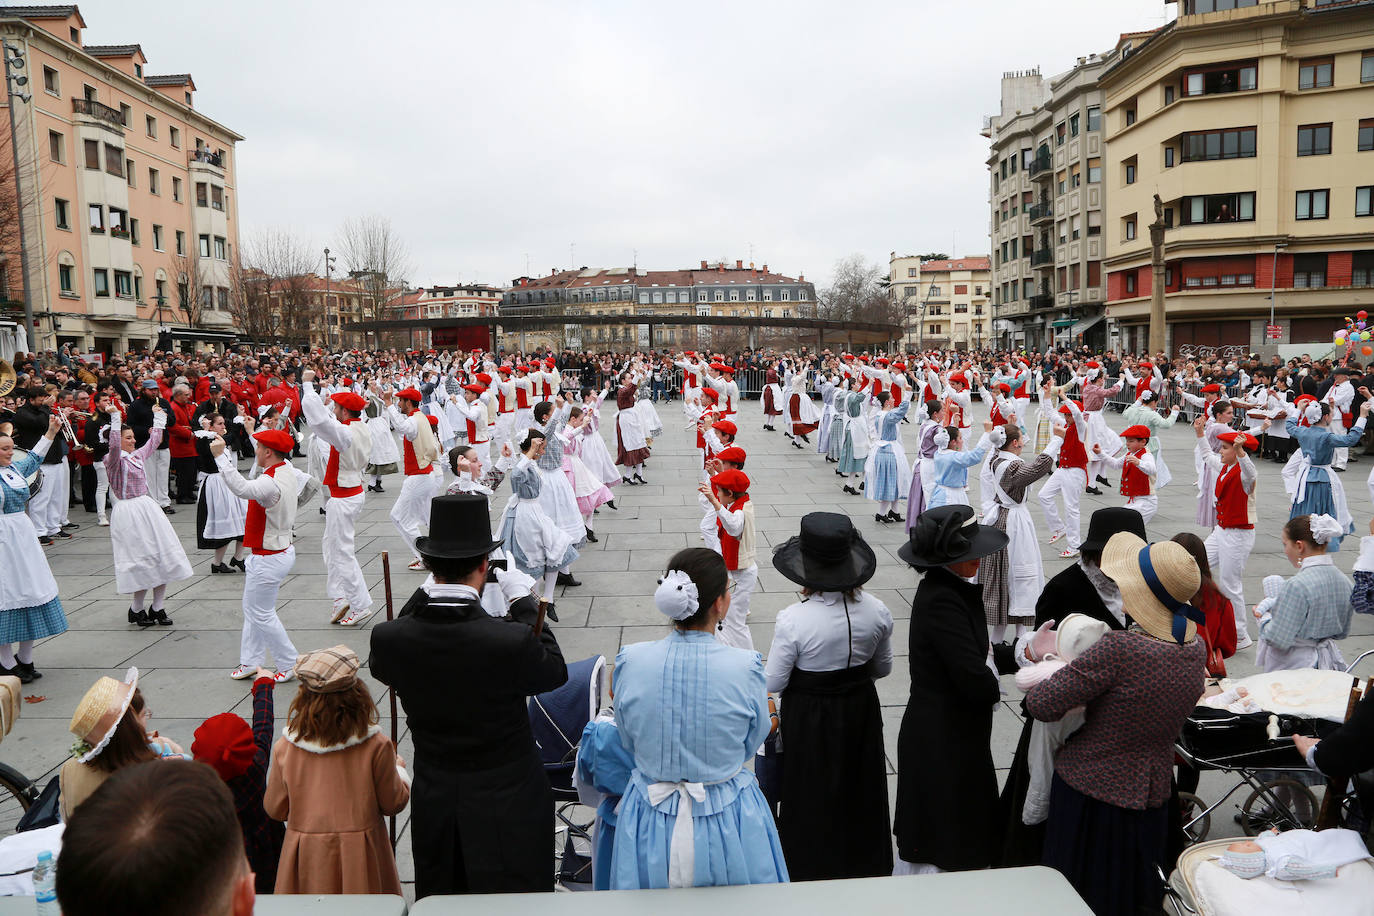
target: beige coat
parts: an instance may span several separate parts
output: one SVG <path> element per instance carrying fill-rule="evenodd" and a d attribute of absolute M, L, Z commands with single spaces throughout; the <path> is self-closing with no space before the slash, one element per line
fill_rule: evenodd
<path fill-rule="evenodd" d="M 401 887 L 384 817 L 402 811 L 410 799 L 409 780 L 398 767 L 393 743 L 374 726 L 365 737 L 327 748 L 294 738 L 289 730 L 274 746 L 263 805 L 270 818 L 285 821 L 287 825 L 275 889 L 275 893 L 344 894 L 401 894 Z"/>

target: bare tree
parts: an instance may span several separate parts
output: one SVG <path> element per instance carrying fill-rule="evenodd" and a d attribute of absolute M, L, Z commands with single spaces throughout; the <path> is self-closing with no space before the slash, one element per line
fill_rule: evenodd
<path fill-rule="evenodd" d="M 253 338 L 263 340 L 285 337 L 295 340 L 308 339 L 311 322 L 311 293 L 314 271 L 320 260 L 313 253 L 313 244 L 296 236 L 286 229 L 269 228 L 257 231 L 241 244 L 242 260 L 232 267 L 232 309 L 237 324 Z"/>
<path fill-rule="evenodd" d="M 373 321 L 389 317 L 393 304 L 403 296 L 407 288 L 406 277 L 413 272 L 414 267 L 408 248 L 387 217 L 377 214 L 349 217 L 340 227 L 338 235 L 338 252 L 348 273 L 360 286 L 362 293 L 359 304 L 362 321 Z"/>
<path fill-rule="evenodd" d="M 901 304 L 893 302 L 887 293 L 887 276 L 878 264 L 868 262 L 861 254 L 853 254 L 836 262 L 832 284 L 818 293 L 818 316 L 827 320 L 901 324 L 903 313 Z"/>
<path fill-rule="evenodd" d="M 24 280 L 22 266 L 19 198 L 15 186 L 15 170 L 9 130 L 2 130 L 0 134 L 0 299 L 5 301 L 4 311 L 12 309 L 21 315 Z M 25 206 L 32 213 L 41 211 L 41 200 L 46 199 L 50 181 L 43 181 L 42 169 L 27 169 L 25 180 Z M 41 267 L 34 260 L 39 247 L 31 243 L 29 251 L 31 271 L 39 272 L 47 269 L 55 259 L 59 246 L 49 246 L 48 259 Z M 82 217 L 69 209 L 68 220 L 73 221 Z M 23 143 L 21 145 L 21 160 L 25 156 Z M 40 310 L 39 304 L 35 302 L 35 311 Z M 36 347 L 36 342 L 30 341 L 30 347 Z"/>
<path fill-rule="evenodd" d="M 176 274 L 178 305 L 186 317 L 188 326 L 192 328 L 201 328 L 204 312 L 213 306 L 213 302 L 206 300 L 214 295 L 213 289 L 204 270 L 198 252 L 193 251 L 175 256 L 174 263 Z"/>

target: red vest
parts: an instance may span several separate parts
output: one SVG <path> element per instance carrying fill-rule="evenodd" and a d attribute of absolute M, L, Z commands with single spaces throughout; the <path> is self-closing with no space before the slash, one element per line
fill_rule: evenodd
<path fill-rule="evenodd" d="M 1067 426 L 1060 452 L 1058 466 L 1062 468 L 1080 468 L 1086 470 L 1088 462 L 1086 450 L 1078 435 L 1075 423 L 1071 422 Z"/>
<path fill-rule="evenodd" d="M 412 440 L 402 437 L 402 443 L 403 449 L 404 475 L 409 476 L 421 475 L 431 473 L 432 467 L 421 469 L 418 465 Z M 412 412 L 411 416 L 418 417 L 417 423 L 428 423 L 428 418 L 417 409 Z"/>
<path fill-rule="evenodd" d="M 529 388 L 521 385 L 517 381 L 515 389 L 516 399 L 516 405 L 518 409 L 528 408 L 531 406 L 529 402 L 529 394 L 532 387 L 532 382 Z"/>
<path fill-rule="evenodd" d="M 952 400 L 946 400 L 946 406 L 948 421 L 947 425 L 961 428 L 965 425 L 963 421 L 963 408 L 956 402 Z"/>
<path fill-rule="evenodd" d="M 994 426 L 1005 425 L 1007 421 L 1001 412 L 999 402 L 994 398 L 992 402 L 990 413 L 990 420 Z"/>
<path fill-rule="evenodd" d="M 1134 497 L 1152 495 L 1153 491 L 1150 478 L 1138 466 L 1128 463 L 1123 463 L 1120 492 L 1129 498 Z M 1147 453 L 1147 448 L 1142 448 L 1131 454 L 1139 459 Z"/>
<path fill-rule="evenodd" d="M 282 553 L 282 550 L 267 550 L 262 547 L 266 524 L 266 511 L 262 505 L 255 500 L 248 500 L 248 505 L 245 523 L 244 536 L 242 542 L 243 546 L 248 548 L 256 555 L 269 555 Z M 283 466 L 285 461 L 264 470 L 263 474 L 273 478 L 277 469 Z"/>
<path fill-rule="evenodd" d="M 738 569 L 739 553 L 739 539 L 727 533 L 718 515 L 716 525 L 721 548 L 722 557 L 728 570 L 734 571 Z M 729 512 L 736 512 L 741 510 L 745 503 L 749 501 L 749 497 L 747 493 L 738 498 L 734 503 L 727 507 Z"/>
<path fill-rule="evenodd" d="M 872 395 L 876 398 L 877 395 L 881 394 L 884 389 L 882 380 L 875 375 L 872 379 Z"/>
<path fill-rule="evenodd" d="M 352 487 L 338 487 L 338 475 L 340 455 L 336 447 L 331 444 L 329 456 L 323 480 L 323 484 L 329 488 L 331 497 L 345 498 L 360 494 L 363 488 L 359 485 Z M 358 418 L 350 418 L 340 421 L 346 425 L 357 422 Z"/>
<path fill-rule="evenodd" d="M 902 402 L 903 392 L 903 387 L 896 384 L 891 384 L 890 389 L 892 395 L 891 406 L 895 408 L 900 406 Z"/>
<path fill-rule="evenodd" d="M 1031 377 L 1030 372 L 1026 372 L 1023 380 L 1013 393 L 1013 398 L 1020 399 L 1030 398 L 1029 385 Z"/>
<path fill-rule="evenodd" d="M 1151 390 L 1151 379 L 1147 378 L 1142 378 L 1137 381 L 1136 388 L 1136 397 L 1137 399 L 1143 396 L 1147 391 Z"/>
<path fill-rule="evenodd" d="M 1215 487 L 1217 523 L 1219 527 L 1235 529 L 1254 529 L 1254 524 L 1250 514 L 1250 495 L 1245 490 L 1242 483 L 1240 463 L 1238 462 L 1220 471 Z"/>
<path fill-rule="evenodd" d="M 478 438 L 477 423 L 471 419 L 466 419 L 467 432 L 467 436 L 469 444 L 479 444 L 484 443 L 489 440 Z M 481 431 L 485 432 L 487 423 L 483 422 Z"/>

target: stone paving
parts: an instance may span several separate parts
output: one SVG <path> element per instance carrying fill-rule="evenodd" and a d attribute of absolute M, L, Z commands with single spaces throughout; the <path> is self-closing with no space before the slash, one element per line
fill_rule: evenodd
<path fill-rule="evenodd" d="M 76 703 L 97 676 L 137 665 L 155 728 L 189 749 L 194 728 L 208 716 L 230 710 L 251 718 L 250 684 L 227 677 L 239 658 L 241 575 L 210 575 L 211 553 L 189 549 L 194 578 L 170 585 L 166 607 L 176 626 L 138 630 L 125 622 L 128 599 L 115 592 L 108 532 L 77 506 L 70 517 L 81 525 L 74 538 L 47 551 L 72 629 L 37 646 L 35 660 L 45 677 L 25 687 L 24 715 L 0 749 L 0 759 L 44 784 L 64 760 L 73 738 L 66 729 Z M 647 468 L 648 486 L 616 487 L 618 511 L 602 508 L 595 521 L 600 543 L 587 545 L 573 570 L 583 585 L 559 591 L 556 633 L 566 658 L 576 660 L 602 653 L 610 662 L 622 644 L 662 638 L 666 622 L 652 607 L 655 579 L 674 550 L 699 544 L 694 453 L 678 402 L 659 406 L 666 426 Z M 896 739 L 910 684 L 906 661 L 910 609 L 918 578 L 895 554 L 905 537 L 904 526 L 873 521 L 874 503 L 842 493 L 840 480 L 813 450 L 795 450 L 781 432 L 761 432 L 761 406 L 752 400 L 739 412 L 740 443 L 747 451 L 759 542 L 759 582 L 749 621 L 756 647 L 766 655 L 777 611 L 796 600 L 795 586 L 770 567 L 768 550 L 796 533 L 801 516 L 817 510 L 848 512 L 877 553 L 880 565 L 868 588 L 893 611 L 898 666 L 878 684 L 890 759 L 895 756 Z M 320 547 L 323 520 L 312 503 L 298 515 L 296 566 L 281 590 L 280 615 L 299 650 L 346 643 L 366 658 L 369 632 L 331 626 Z M 405 568 L 410 554 L 387 516 L 401 483 L 393 476 L 382 495 L 370 494 L 357 528 L 357 552 L 380 608 L 376 620 L 384 619 L 381 551 L 390 551 L 393 598 L 397 610 L 424 577 Z M 1246 597 L 1252 604 L 1261 597 L 1260 579 L 1270 573 L 1292 574 L 1278 537 L 1287 513 L 1278 464 L 1260 464 L 1261 522 L 1246 577 Z M 1159 513 L 1150 526 L 1151 539 L 1164 539 L 1182 530 L 1203 533 L 1193 522 L 1197 490 L 1192 484 L 1193 430 L 1180 425 L 1165 435 L 1165 454 L 1176 480 L 1163 490 Z M 993 750 L 998 767 L 1008 767 L 1021 726 L 1018 694 L 1010 678 L 1002 679 L 1008 694 L 994 717 Z M 1364 457 L 1343 476 L 1358 531 L 1366 531 L 1374 508 L 1364 482 L 1374 458 Z M 1348 660 L 1374 645 L 1374 618 L 1356 614 L 1351 635 L 1341 647 Z M 194 506 L 182 506 L 172 520 L 184 544 L 194 546 Z M 398 858 L 404 881 L 412 874 L 407 812 L 401 816 Z M 1198 794 L 1210 802 L 1235 781 L 1207 773 Z M 1083 497 L 1083 528 L 1094 508 L 1122 503 L 1120 495 Z M 1227 663 L 1233 676 L 1255 671 L 1254 648 Z M 277 691 L 278 734 L 296 685 L 291 682 Z M 1229 805 L 1213 818 L 1213 836 L 1235 831 Z M 1348 575 L 1359 548 L 1351 538 L 1336 562 Z M 1053 548 L 1043 545 L 1047 577 L 1065 567 Z M 603 410 L 603 434 L 614 448 L 613 408 Z M 916 424 L 901 427 L 907 454 L 915 454 Z M 389 712 L 385 689 L 373 682 L 384 721 Z M 401 752 L 409 757 L 411 745 L 401 716 Z M 505 504 L 504 487 L 493 504 L 493 517 Z M 976 502 L 978 486 L 975 473 L 969 482 Z M 889 767 L 895 797 L 895 768 Z"/>

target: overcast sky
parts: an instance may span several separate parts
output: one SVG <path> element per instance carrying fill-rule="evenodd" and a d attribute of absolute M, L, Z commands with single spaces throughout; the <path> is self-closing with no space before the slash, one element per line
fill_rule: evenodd
<path fill-rule="evenodd" d="M 1002 71 L 1039 66 L 1046 75 L 1066 70 L 1078 56 L 1112 47 L 1119 32 L 1158 27 L 1174 14 L 1162 0 L 970 0 L 964 3 L 702 0 L 694 3 L 500 0 L 493 2 L 244 0 L 170 3 L 165 0 L 84 0 L 87 43 L 141 43 L 152 73 L 192 72 L 198 109 L 248 138 L 238 148 L 240 233 L 284 226 L 322 249 L 350 213 L 384 212 L 410 246 L 416 285 L 475 281 L 499 284 L 556 267 L 629 265 L 660 269 L 688 267 L 704 259 L 749 259 L 824 285 L 836 260 L 854 252 L 885 265 L 890 251 L 987 254 L 988 208 L 982 116 L 997 112 Z"/>

